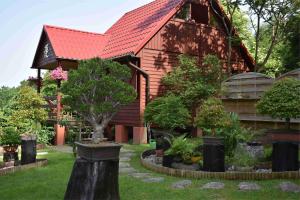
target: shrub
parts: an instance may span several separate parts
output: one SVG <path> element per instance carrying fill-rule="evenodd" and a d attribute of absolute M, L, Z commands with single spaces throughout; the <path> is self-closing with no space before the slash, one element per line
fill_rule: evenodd
<path fill-rule="evenodd" d="M 150 124 L 154 124 L 160 127 L 161 128 L 168 130 L 173 130 L 176 128 L 185 128 L 190 122 L 191 117 L 188 110 L 184 105 L 180 97 L 178 97 L 174 95 L 168 95 L 170 96 L 161 97 L 157 98 L 148 104 L 145 110 L 144 115 L 145 122 Z"/>
<path fill-rule="evenodd" d="M 208 99 L 207 99 L 199 109 L 200 109 L 200 111 L 197 115 L 195 119 L 195 125 L 203 130 L 205 134 L 212 135 L 212 136 L 219 135 L 223 135 L 224 133 L 224 128 L 230 125 L 230 119 L 228 114 L 224 109 L 224 107 L 221 100 L 213 97 L 212 97 Z"/>
<path fill-rule="evenodd" d="M 266 91 L 260 101 L 258 102 L 257 107 L 258 111 L 263 114 L 269 115 L 273 118 L 285 119 L 287 123 L 287 128 L 290 128 L 290 119 L 295 118 L 300 118 L 300 81 L 296 79 L 290 78 L 285 78 L 275 83 L 270 90 Z"/>
<path fill-rule="evenodd" d="M 85 60 L 80 62 L 77 70 L 70 71 L 68 75 L 68 81 L 63 84 L 61 90 L 64 95 L 63 98 L 63 104 L 69 106 L 72 111 L 77 113 L 85 120 L 91 124 L 94 130 L 93 139 L 94 142 L 98 142 L 104 137 L 103 133 L 105 128 L 121 107 L 130 103 L 136 99 L 136 94 L 135 90 L 131 85 L 127 83 L 131 77 L 131 71 L 127 66 L 110 60 L 102 60 L 99 58 L 94 58 L 89 60 Z"/>
<path fill-rule="evenodd" d="M 20 135 L 16 128 L 12 127 L 4 127 L 6 128 L 2 128 L 2 132 L 0 129 L 0 144 L 3 145 L 9 145 L 7 146 L 17 145 L 21 143 Z"/>

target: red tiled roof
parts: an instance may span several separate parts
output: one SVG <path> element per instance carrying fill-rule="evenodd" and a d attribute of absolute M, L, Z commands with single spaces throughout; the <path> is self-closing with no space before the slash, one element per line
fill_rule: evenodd
<path fill-rule="evenodd" d="M 106 32 L 105 34 L 109 34 L 110 36 L 109 40 L 102 53 L 99 57 L 108 58 L 130 53 L 136 54 L 155 33 L 179 10 L 184 0 L 157 0 L 127 13 L 120 19 L 110 28 Z"/>
<path fill-rule="evenodd" d="M 87 32 L 59 27 L 45 25 L 44 30 L 47 34 L 55 53 L 56 57 L 60 58 L 77 60 L 86 59 L 92 58 L 98 56 L 106 42 L 107 42 L 108 36 L 106 35 L 95 33 Z"/>

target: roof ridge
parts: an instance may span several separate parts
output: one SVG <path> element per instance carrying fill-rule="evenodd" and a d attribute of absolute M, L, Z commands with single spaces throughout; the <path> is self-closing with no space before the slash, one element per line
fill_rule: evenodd
<path fill-rule="evenodd" d="M 107 36 L 110 34 L 97 33 L 88 31 L 84 31 L 76 29 L 69 28 L 57 26 L 49 25 L 42 25 L 45 27 L 53 28 L 58 29 L 71 31 L 84 33 L 87 34 L 99 35 L 103 36 Z"/>
<path fill-rule="evenodd" d="M 159 0 L 155 0 L 153 1 L 152 1 L 139 7 L 129 11 L 124 14 L 125 15 L 126 15 L 139 9 L 142 9 L 144 7 L 149 6 L 147 5 L 152 4 L 156 2 L 157 1 L 161 1 Z"/>

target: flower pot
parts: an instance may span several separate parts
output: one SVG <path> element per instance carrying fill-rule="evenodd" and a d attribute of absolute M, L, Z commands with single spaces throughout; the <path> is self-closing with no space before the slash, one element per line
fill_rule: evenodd
<path fill-rule="evenodd" d="M 225 170 L 225 153 L 224 140 L 223 138 L 211 137 L 203 137 L 204 146 L 203 149 L 203 167 L 204 171 L 219 172 L 224 172 Z"/>
<path fill-rule="evenodd" d="M 18 145 L 6 145 L 8 146 L 3 146 L 3 162 L 12 162 L 17 161 L 19 160 L 18 153 Z"/>
<path fill-rule="evenodd" d="M 165 155 L 163 156 L 163 160 L 162 164 L 164 167 L 168 167 L 171 168 L 171 164 L 172 166 L 174 156 L 172 155 Z"/>
<path fill-rule="evenodd" d="M 95 161 L 114 160 L 119 160 L 119 154 L 121 146 L 122 145 L 120 145 L 116 143 L 103 142 L 98 144 L 86 143 L 75 142 L 75 143 L 77 147 L 77 155 L 81 158 L 91 161 Z"/>
<path fill-rule="evenodd" d="M 151 150 L 152 149 L 156 149 L 156 141 L 154 139 L 150 139 L 150 143 L 149 141 L 150 145 Z"/>
<path fill-rule="evenodd" d="M 37 153 L 36 148 L 36 136 L 32 135 L 23 135 L 21 138 L 21 165 L 28 164 L 36 162 L 36 157 Z"/>
<path fill-rule="evenodd" d="M 273 146 L 272 157 L 272 171 L 276 172 L 287 171 L 297 171 L 299 170 L 299 166 L 298 155 L 299 153 L 298 149 L 298 145 L 300 141 L 300 131 L 294 130 L 269 130 L 268 133 L 272 135 Z"/>
<path fill-rule="evenodd" d="M 118 200 L 120 199 L 119 192 L 118 176 L 119 164 L 119 156 L 121 145 L 114 143 L 105 142 L 97 144 L 87 143 L 82 143 L 76 142 L 78 154 L 78 158 L 77 158 L 74 164 L 72 172 L 65 195 L 64 200 L 83 199 L 113 199 Z"/>

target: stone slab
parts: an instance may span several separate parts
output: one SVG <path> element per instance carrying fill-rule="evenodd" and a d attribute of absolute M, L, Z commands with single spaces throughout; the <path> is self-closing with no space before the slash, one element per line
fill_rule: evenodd
<path fill-rule="evenodd" d="M 223 189 L 225 186 L 225 184 L 221 182 L 208 182 L 210 183 L 206 183 L 206 184 L 202 186 L 202 189 Z"/>
<path fill-rule="evenodd" d="M 164 180 L 164 178 L 162 177 L 150 177 L 152 178 L 148 178 L 141 180 L 144 182 L 150 183 L 154 183 L 163 182 Z"/>
<path fill-rule="evenodd" d="M 239 186 L 239 190 L 246 191 L 256 190 L 260 190 L 261 188 L 258 184 L 249 182 L 241 182 L 240 184 L 239 182 L 238 188 Z"/>
<path fill-rule="evenodd" d="M 279 189 L 280 187 L 281 191 L 287 192 L 291 192 L 298 193 L 300 192 L 300 186 L 294 183 L 290 182 L 283 182 L 279 184 Z"/>
<path fill-rule="evenodd" d="M 192 183 L 192 181 L 190 180 L 183 180 L 173 183 L 171 187 L 175 189 L 183 189 L 191 185 Z"/>

